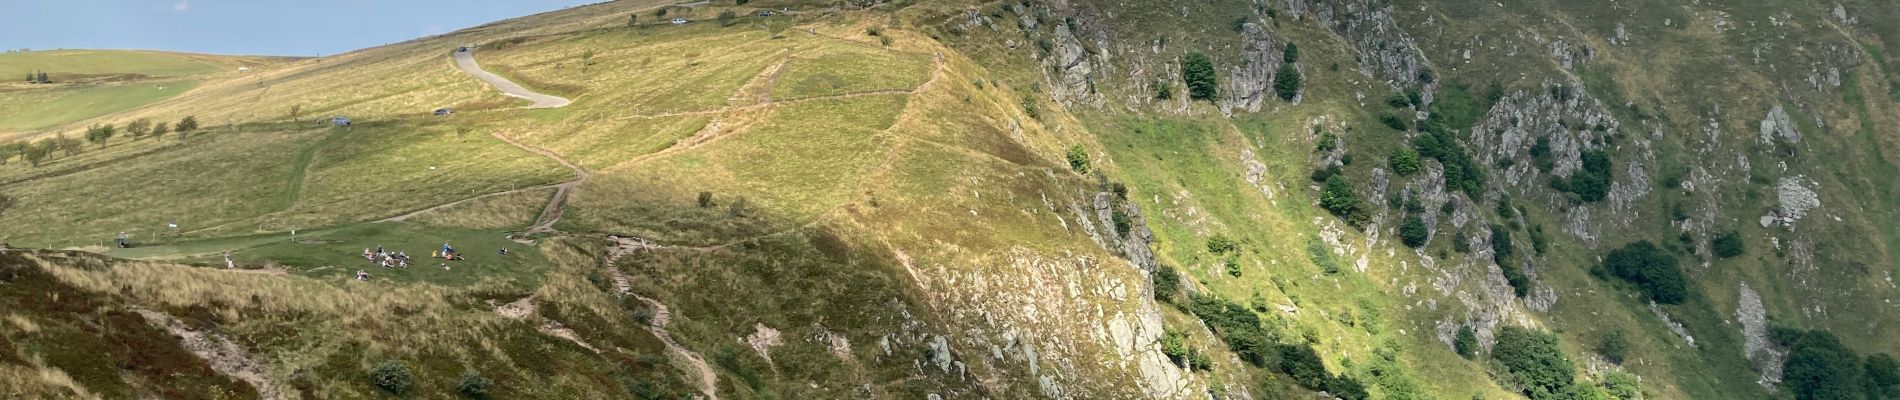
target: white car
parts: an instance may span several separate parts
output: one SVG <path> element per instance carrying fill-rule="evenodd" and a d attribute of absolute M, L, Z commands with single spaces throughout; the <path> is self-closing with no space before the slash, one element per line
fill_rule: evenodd
<path fill-rule="evenodd" d="M 684 18 L 673 18 L 670 23 L 674 25 L 680 25 L 685 24 L 691 22 Z"/>

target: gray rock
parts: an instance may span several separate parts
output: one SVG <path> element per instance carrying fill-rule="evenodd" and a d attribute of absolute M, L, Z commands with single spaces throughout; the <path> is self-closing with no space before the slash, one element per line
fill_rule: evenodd
<path fill-rule="evenodd" d="M 1221 101 L 1222 111 L 1230 115 L 1235 110 L 1245 110 L 1249 112 L 1257 112 L 1265 99 L 1272 95 L 1269 91 L 1276 73 L 1282 63 L 1284 46 L 1280 44 L 1260 25 L 1248 21 L 1242 28 L 1242 47 L 1240 55 L 1241 62 L 1233 66 L 1225 80 L 1224 97 Z"/>
<path fill-rule="evenodd" d="M 1760 123 L 1760 141 L 1764 144 L 1771 143 L 1777 137 L 1796 143 L 1800 142 L 1801 136 L 1792 122 L 1789 116 L 1781 105 L 1777 104 L 1771 108 L 1768 113 Z"/>

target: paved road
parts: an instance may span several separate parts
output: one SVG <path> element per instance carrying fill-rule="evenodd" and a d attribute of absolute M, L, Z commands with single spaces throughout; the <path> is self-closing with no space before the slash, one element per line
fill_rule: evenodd
<path fill-rule="evenodd" d="M 453 53 L 453 58 L 458 68 L 498 89 L 505 95 L 529 100 L 534 103 L 526 107 L 530 109 L 551 108 L 563 107 L 571 103 L 570 99 L 533 92 L 505 78 L 481 69 L 473 57 L 473 48 L 466 51 L 458 51 Z"/>

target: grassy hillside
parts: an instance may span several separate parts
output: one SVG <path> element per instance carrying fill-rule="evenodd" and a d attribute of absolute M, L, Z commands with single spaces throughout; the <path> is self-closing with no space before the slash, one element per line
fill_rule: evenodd
<path fill-rule="evenodd" d="M 11 52 L 0 54 L 0 71 L 12 77 L 0 84 L 0 106 L 10 111 L 4 116 L 0 116 L 0 137 L 20 138 L 31 132 L 52 130 L 95 117 L 122 112 L 189 92 L 205 79 L 236 76 L 238 68 L 262 68 L 282 62 L 286 58 L 206 55 L 148 51 L 101 50 L 55 50 L 47 51 Z M 28 83 L 25 77 L 45 72 L 49 83 Z"/>
<path fill-rule="evenodd" d="M 262 64 L 247 74 L 169 72 L 163 60 L 121 61 L 156 79 L 200 83 L 175 95 L 42 98 L 68 106 L 16 119 L 38 128 L 194 117 L 203 127 L 186 135 L 78 141 L 34 165 L 10 153 L 0 161 L 0 243 L 39 249 L 0 255 L 17 309 L 0 317 L 0 384 L 9 396 L 347 398 L 379 397 L 608 398 L 1305 398 L 1813 398 L 1819 389 L 1865 394 L 1896 389 L 1875 355 L 1896 352 L 1891 224 L 1893 92 L 1881 10 L 1791 0 L 1743 4 L 1663 1 L 1599 6 L 1531 2 L 900 2 L 863 5 L 760 0 L 744 4 L 625 1 L 578 7 L 330 57 Z M 448 52 L 468 43 L 483 68 L 571 105 L 532 110 L 457 69 Z M 374 266 L 361 252 L 378 246 L 417 258 L 407 270 Z M 420 258 L 446 243 L 467 260 Z M 132 248 L 110 247 L 119 231 L 131 235 Z M 156 354 L 180 361 L 135 367 Z"/>

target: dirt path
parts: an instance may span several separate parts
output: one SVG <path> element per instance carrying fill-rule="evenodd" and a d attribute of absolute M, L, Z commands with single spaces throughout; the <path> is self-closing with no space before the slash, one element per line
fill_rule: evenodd
<path fill-rule="evenodd" d="M 689 366 L 700 378 L 700 391 L 708 399 L 717 400 L 717 374 L 701 355 L 677 343 L 666 329 L 671 320 L 671 313 L 666 305 L 654 299 L 632 293 L 630 279 L 613 264 L 628 253 L 668 247 L 655 244 L 641 238 L 613 235 L 607 237 L 612 246 L 602 261 L 602 266 L 610 275 L 613 280 L 615 295 L 626 296 L 630 295 L 652 307 L 654 312 L 648 321 L 647 329 L 667 347 L 670 357 Z"/>
<path fill-rule="evenodd" d="M 560 97 L 533 92 L 505 78 L 481 69 L 473 57 L 473 48 L 463 51 L 455 51 L 452 56 L 458 68 L 498 89 L 505 95 L 529 100 L 534 103 L 524 108 L 535 109 L 564 107 L 572 102 L 568 99 Z"/>
<path fill-rule="evenodd" d="M 571 162 L 555 152 L 521 143 L 497 132 L 491 132 L 491 136 L 517 148 L 537 154 L 550 159 L 573 171 L 576 178 L 562 183 L 524 188 L 487 194 L 427 208 L 385 219 L 378 222 L 402 221 L 426 213 L 484 198 L 552 187 L 556 189 L 555 193 L 530 227 L 522 235 L 554 231 L 553 226 L 564 214 L 566 204 L 571 194 L 591 175 L 589 171 Z M 562 107 L 571 103 L 567 99 L 530 92 L 518 85 L 499 76 L 480 69 L 473 59 L 471 50 L 455 52 L 453 56 L 459 68 L 497 88 L 507 95 L 531 100 L 536 102 L 525 109 Z"/>
<path fill-rule="evenodd" d="M 143 309 L 134 310 L 150 324 L 163 328 L 180 338 L 180 344 L 188 351 L 207 362 L 213 370 L 238 379 L 251 385 L 257 390 L 260 398 L 270 400 L 287 398 L 281 387 L 272 379 L 262 364 L 254 359 L 241 347 L 215 332 L 198 331 L 169 315 L 162 312 Z"/>

